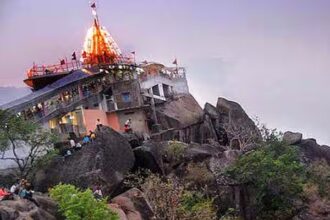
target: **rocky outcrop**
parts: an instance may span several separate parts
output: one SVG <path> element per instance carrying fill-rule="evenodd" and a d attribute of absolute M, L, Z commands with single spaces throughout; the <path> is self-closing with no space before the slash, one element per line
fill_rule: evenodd
<path fill-rule="evenodd" d="M 223 98 L 219 98 L 216 107 L 206 102 L 203 112 L 195 100 L 188 96 L 177 96 L 173 101 L 170 101 L 158 107 L 158 114 L 159 122 L 163 129 L 168 129 L 168 131 L 161 134 L 159 134 L 158 140 L 170 140 L 170 138 L 189 143 L 193 142 L 200 143 L 208 143 L 215 141 L 224 146 L 229 146 L 233 149 L 241 150 L 254 141 L 261 140 L 261 135 L 254 122 L 250 119 L 241 106 L 237 103 L 227 100 Z M 190 112 L 196 112 L 193 114 Z"/>
<path fill-rule="evenodd" d="M 39 207 L 31 201 L 23 199 L 19 199 L 3 201 L 0 202 L 0 219 L 7 220 L 15 220 L 19 219 L 24 220 L 34 219 L 43 220 L 50 220 L 63 219 L 57 212 L 57 208 L 56 203 L 49 198 L 44 196 L 33 196 L 38 203 Z"/>
<path fill-rule="evenodd" d="M 181 95 L 174 96 L 172 100 L 156 107 L 158 121 L 162 125 L 162 129 L 179 128 L 183 128 L 200 122 L 202 118 L 203 114 L 203 110 L 202 109 L 192 95 L 180 94 Z"/>
<path fill-rule="evenodd" d="M 145 198 L 143 192 L 135 188 L 133 188 L 116 197 L 111 200 L 110 208 L 116 212 L 120 216 L 120 220 L 149 220 L 153 219 L 154 215 L 154 214 L 150 205 L 146 199 Z"/>
<path fill-rule="evenodd" d="M 297 132 L 296 133 L 294 132 L 288 131 L 284 133 L 283 137 L 283 141 L 287 144 L 292 145 L 300 143 L 302 139 L 302 134 Z"/>
<path fill-rule="evenodd" d="M 80 151 L 74 152 L 73 155 L 66 158 L 59 157 L 50 162 L 48 166 L 38 171 L 34 179 L 34 185 L 38 191 L 47 191 L 48 188 L 61 182 L 64 183 L 70 183 L 82 188 L 91 187 L 99 184 L 103 186 L 103 191 L 107 194 L 112 193 L 121 182 L 123 180 L 124 176 L 134 165 L 134 155 L 130 145 L 125 138 L 115 131 L 110 128 L 105 127 L 99 132 L 96 133 L 97 137 L 95 142 L 83 147 Z"/>
<path fill-rule="evenodd" d="M 304 161 L 307 162 L 312 162 L 321 160 L 325 160 L 330 166 L 330 147 L 325 145 L 318 145 L 315 139 L 307 139 L 305 140 L 301 140 L 300 143 L 296 144 L 299 148 L 299 150 Z"/>

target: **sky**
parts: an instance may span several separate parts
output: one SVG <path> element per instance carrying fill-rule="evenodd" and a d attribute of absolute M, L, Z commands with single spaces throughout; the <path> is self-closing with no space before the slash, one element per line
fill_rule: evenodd
<path fill-rule="evenodd" d="M 330 0 L 200 0 L 97 0 L 98 12 L 102 25 L 108 29 L 122 50 L 127 52 L 135 51 L 137 60 L 144 60 L 160 62 L 169 66 L 176 57 L 180 65 L 186 67 L 190 91 L 202 106 L 207 102 L 215 105 L 218 97 L 223 97 L 240 103 L 251 117 L 257 117 L 270 128 L 277 128 L 283 131 L 289 130 L 302 132 L 305 138 L 314 137 L 321 144 L 330 144 Z M 91 24 L 92 18 L 88 0 L 58 0 L 54 1 L 36 0 L 0 0 L 0 59 L 1 75 L 0 86 L 23 86 L 24 73 L 34 62 L 40 64 L 53 64 L 65 57 L 70 58 L 73 51 L 81 51 L 85 33 Z"/>

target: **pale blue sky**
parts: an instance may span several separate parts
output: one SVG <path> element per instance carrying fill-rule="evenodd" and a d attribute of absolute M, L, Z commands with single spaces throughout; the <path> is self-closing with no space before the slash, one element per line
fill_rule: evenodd
<path fill-rule="evenodd" d="M 137 60 L 153 60 L 170 65 L 176 56 L 179 63 L 187 68 L 191 92 L 202 105 L 207 101 L 214 104 L 219 95 L 239 102 L 251 116 L 257 116 L 271 127 L 276 127 L 283 130 L 295 130 L 303 132 L 305 137 L 316 137 L 322 144 L 330 143 L 330 61 L 330 1 L 324 0 L 189 0 L 98 0 L 100 18 L 102 23 L 111 33 L 123 51 L 136 51 Z M 23 86 L 24 71 L 33 63 L 48 64 L 56 62 L 64 56 L 70 57 L 71 51 L 80 51 L 86 31 L 91 23 L 91 15 L 87 0 L 0 0 L 0 56 L 1 76 L 0 85 Z"/>

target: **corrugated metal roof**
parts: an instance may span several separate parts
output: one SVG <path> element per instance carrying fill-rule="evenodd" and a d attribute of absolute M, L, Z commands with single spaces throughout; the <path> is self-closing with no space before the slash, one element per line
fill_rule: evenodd
<path fill-rule="evenodd" d="M 92 75 L 86 72 L 87 71 L 79 70 L 75 70 L 74 72 L 41 89 L 21 98 L 0 106 L 0 109 L 11 109 L 16 111 L 20 111 L 22 110 L 27 106 L 35 105 L 42 101 L 46 96 L 52 95 L 54 94 L 52 93 L 61 88 L 69 85 L 80 80 L 88 77 Z"/>

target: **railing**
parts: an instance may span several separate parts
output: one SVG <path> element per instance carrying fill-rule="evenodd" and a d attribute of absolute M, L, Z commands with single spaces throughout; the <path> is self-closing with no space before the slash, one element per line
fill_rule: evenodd
<path fill-rule="evenodd" d="M 75 70 L 83 68 L 90 68 L 94 66 L 98 66 L 114 64 L 135 64 L 135 60 L 133 58 L 125 56 L 120 56 L 115 58 L 114 62 L 107 62 L 105 61 L 101 63 L 93 64 L 86 64 L 81 62 L 77 60 L 68 62 L 69 61 L 65 61 L 61 64 L 49 65 L 39 65 L 33 64 L 32 68 L 30 68 L 27 72 L 27 76 L 28 78 L 32 78 L 38 76 L 50 75 L 59 74 L 64 72 L 68 72 L 72 70 Z"/>
<path fill-rule="evenodd" d="M 163 77 L 168 79 L 171 80 L 180 79 L 184 79 L 186 76 L 185 68 L 181 67 L 175 68 L 173 68 L 166 67 L 161 70 L 160 71 L 159 73 L 155 75 L 141 74 L 140 77 L 141 80 L 144 81 L 155 78 L 159 77 Z"/>
<path fill-rule="evenodd" d="M 57 74 L 65 72 L 68 72 L 72 70 L 76 70 L 82 68 L 83 66 L 83 64 L 82 63 L 78 61 L 73 61 L 75 62 L 70 62 L 62 64 L 54 65 L 49 65 L 47 66 L 43 65 L 39 66 L 34 64 L 32 68 L 30 68 L 27 72 L 27 77 L 30 78 L 37 76 L 50 75 Z"/>

